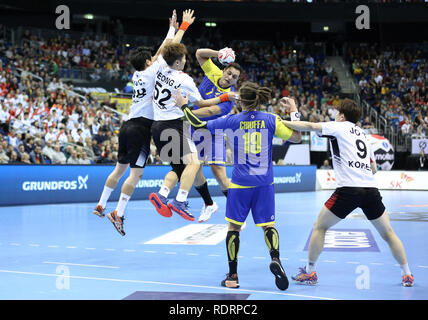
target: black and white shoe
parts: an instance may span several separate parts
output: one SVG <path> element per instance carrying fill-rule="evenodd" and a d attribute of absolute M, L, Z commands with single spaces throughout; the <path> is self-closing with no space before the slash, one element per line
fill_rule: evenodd
<path fill-rule="evenodd" d="M 279 260 L 274 258 L 271 263 L 270 265 L 270 269 L 273 274 L 274 273 L 276 286 L 281 290 L 285 290 L 289 287 L 289 282 L 284 270 Z"/>

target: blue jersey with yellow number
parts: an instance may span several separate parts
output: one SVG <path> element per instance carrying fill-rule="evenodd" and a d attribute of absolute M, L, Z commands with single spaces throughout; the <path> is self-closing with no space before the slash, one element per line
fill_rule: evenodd
<path fill-rule="evenodd" d="M 233 114 L 224 116 L 215 120 L 207 121 L 207 128 L 212 134 L 219 133 L 224 133 L 230 142 L 234 157 L 234 167 L 231 180 L 232 184 L 240 186 L 263 186 L 273 184 L 272 147 L 272 140 L 275 135 L 284 140 L 288 140 L 294 131 L 284 125 L 279 116 L 274 114 L 257 111 L 244 112 L 234 115 Z"/>
<path fill-rule="evenodd" d="M 223 71 L 214 64 L 211 59 L 208 59 L 201 67 L 205 75 L 201 83 L 198 88 L 201 95 L 204 100 L 214 98 L 224 93 L 233 92 L 235 91 L 235 87 L 223 88 L 219 85 L 219 80 L 223 75 Z M 213 116 L 199 119 L 206 121 L 215 119 L 225 115 L 229 114 L 233 107 L 233 102 L 228 101 L 218 104 L 223 113 Z M 194 109 L 195 110 L 199 109 L 195 104 Z"/>

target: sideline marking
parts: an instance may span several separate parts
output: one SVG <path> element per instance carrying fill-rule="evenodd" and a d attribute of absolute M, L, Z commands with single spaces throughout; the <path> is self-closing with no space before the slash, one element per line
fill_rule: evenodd
<path fill-rule="evenodd" d="M 69 275 L 68 278 L 80 279 L 104 281 L 121 282 L 131 283 L 152 284 L 188 287 L 198 288 L 213 289 L 225 291 L 241 292 L 260 293 L 272 294 L 286 296 L 290 296 L 308 298 L 318 299 L 325 300 L 337 300 L 339 299 L 325 297 L 305 295 L 297 294 L 276 292 L 256 290 L 251 290 L 235 288 L 227 288 L 208 286 L 185 284 L 176 283 L 160 282 L 153 281 L 135 280 L 120 279 L 108 278 L 103 278 L 80 276 L 73 276 Z M 17 271 L 11 270 L 6 270 L 0 269 L 0 273 L 9 273 L 31 275 L 39 276 L 58 277 L 58 274 L 51 274 L 32 272 Z"/>

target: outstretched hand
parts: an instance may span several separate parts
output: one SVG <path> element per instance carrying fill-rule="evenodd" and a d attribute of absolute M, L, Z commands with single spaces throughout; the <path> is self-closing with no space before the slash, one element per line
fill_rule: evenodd
<path fill-rule="evenodd" d="M 174 27 L 176 32 L 179 28 L 179 25 L 177 21 L 177 16 L 175 8 L 173 11 L 172 17 L 170 18 L 169 19 L 170 26 Z"/>
<path fill-rule="evenodd" d="M 195 17 L 192 15 L 194 14 L 194 10 L 189 9 L 184 11 L 183 12 L 183 22 L 185 22 L 189 23 L 189 25 L 193 23 L 195 21 Z"/>
<path fill-rule="evenodd" d="M 185 105 L 188 104 L 189 99 L 188 96 L 183 96 L 180 90 L 181 89 L 177 89 L 172 95 L 176 102 L 176 106 L 180 108 Z"/>

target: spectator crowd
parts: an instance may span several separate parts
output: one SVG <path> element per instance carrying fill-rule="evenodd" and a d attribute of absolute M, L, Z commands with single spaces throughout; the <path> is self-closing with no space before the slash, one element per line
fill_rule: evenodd
<path fill-rule="evenodd" d="M 352 65 L 352 71 L 358 82 L 362 99 L 366 101 L 382 116 L 388 121 L 388 125 L 393 126 L 397 132 L 417 138 L 424 138 L 428 136 L 428 48 L 420 46 L 400 50 L 391 48 L 381 49 L 377 47 L 362 47 L 349 49 L 348 58 Z"/>
<path fill-rule="evenodd" d="M 58 36 L 46 39 L 25 31 L 20 45 L 14 45 L 0 40 L 0 163 L 51 164 L 108 164 L 117 162 L 118 144 L 117 134 L 123 119 L 109 109 L 103 107 L 103 101 L 97 101 L 88 94 L 77 94 L 70 81 L 62 82 L 58 68 L 87 68 L 93 80 L 103 73 L 107 78 L 128 81 L 133 74 L 126 58 L 129 51 L 111 43 L 105 39 L 85 37 L 77 40 L 62 36 Z M 273 89 L 269 103 L 263 106 L 263 110 L 287 117 L 285 110 L 280 107 L 278 101 L 283 96 L 295 96 L 304 120 L 315 122 L 335 120 L 336 107 L 341 101 L 341 88 L 336 73 L 326 61 L 322 51 L 317 46 L 295 42 L 291 44 L 281 43 L 277 44 L 236 41 L 224 44 L 219 34 L 202 35 L 199 39 L 185 39 L 188 50 L 186 72 L 192 76 L 198 85 L 203 78 L 203 73 L 195 58 L 195 51 L 201 47 L 217 49 L 227 46 L 234 48 L 238 63 L 246 70 L 239 81 L 251 80 Z M 420 50 L 408 51 L 380 50 L 376 47 L 366 48 L 349 49 L 347 58 L 352 65 L 352 71 L 359 84 L 362 99 L 364 99 L 393 125 L 404 133 L 423 137 L 428 134 L 427 93 L 428 74 L 426 53 Z M 156 148 L 152 145 L 149 164 L 161 164 Z M 374 128 L 367 116 L 358 124 L 365 128 Z"/>

